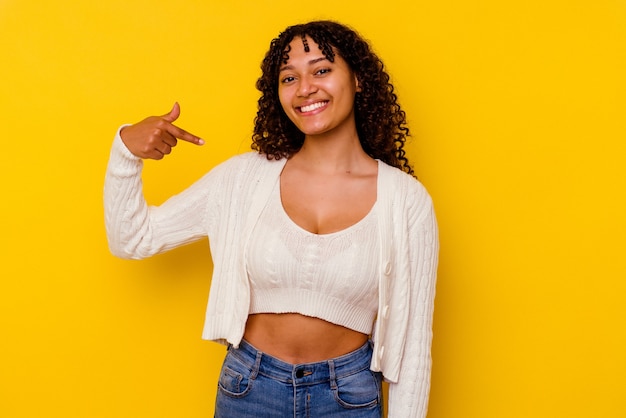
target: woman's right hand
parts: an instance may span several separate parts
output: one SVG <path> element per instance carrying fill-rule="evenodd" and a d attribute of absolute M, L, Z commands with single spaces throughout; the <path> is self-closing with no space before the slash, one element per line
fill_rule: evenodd
<path fill-rule="evenodd" d="M 161 116 L 151 116 L 133 125 L 127 126 L 121 130 L 120 135 L 122 140 L 131 153 L 140 158 L 145 159 L 152 159 L 159 160 L 171 153 L 172 148 L 176 146 L 178 139 L 200 145 L 204 145 L 204 140 L 174 125 L 173 122 L 177 120 L 180 114 L 180 106 L 176 102 L 170 112 Z"/>

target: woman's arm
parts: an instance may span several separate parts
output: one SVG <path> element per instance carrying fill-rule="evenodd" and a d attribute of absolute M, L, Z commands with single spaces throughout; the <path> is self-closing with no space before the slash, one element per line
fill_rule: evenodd
<path fill-rule="evenodd" d="M 409 214 L 408 235 L 409 250 L 408 255 L 411 269 L 409 315 L 404 351 L 397 383 L 389 383 L 389 418 L 426 418 L 430 388 L 432 331 L 433 312 L 439 248 L 437 223 L 430 198 L 427 197 L 428 203 L 420 213 Z"/>
<path fill-rule="evenodd" d="M 176 137 L 198 144 L 203 143 L 199 138 L 173 125 L 180 112 L 177 103 L 169 113 L 160 117 L 150 117 L 134 125 L 124 126 L 118 131 L 113 144 L 106 174 L 104 192 L 105 221 L 109 246 L 114 255 L 124 258 L 143 258 L 198 239 L 206 234 L 206 206 L 208 199 L 210 176 L 206 176 L 181 194 L 173 197 L 159 207 L 148 206 L 143 196 L 141 173 L 143 165 L 142 158 L 160 159 L 171 152 L 171 148 L 176 145 Z"/>

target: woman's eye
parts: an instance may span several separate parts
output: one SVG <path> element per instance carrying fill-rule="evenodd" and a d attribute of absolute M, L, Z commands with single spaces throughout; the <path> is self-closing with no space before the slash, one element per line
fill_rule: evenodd
<path fill-rule="evenodd" d="M 287 83 L 292 82 L 295 78 L 291 76 L 287 76 L 287 77 L 282 78 L 281 82 L 283 83 Z"/>
<path fill-rule="evenodd" d="M 331 70 L 327 68 L 325 68 L 318 70 L 316 73 L 316 74 L 321 75 L 325 74 L 330 72 Z"/>

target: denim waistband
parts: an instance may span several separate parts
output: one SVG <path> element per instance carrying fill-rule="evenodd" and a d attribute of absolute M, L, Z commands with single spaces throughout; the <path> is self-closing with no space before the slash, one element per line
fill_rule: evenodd
<path fill-rule="evenodd" d="M 229 347 L 228 352 L 246 365 L 252 370 L 256 370 L 260 374 L 275 380 L 287 383 L 294 383 L 299 385 L 316 384 L 334 380 L 354 374 L 369 368 L 372 356 L 372 344 L 369 340 L 361 347 L 349 353 L 335 358 L 317 362 L 297 364 L 290 364 L 258 350 L 247 341 L 242 340 L 238 348 Z"/>

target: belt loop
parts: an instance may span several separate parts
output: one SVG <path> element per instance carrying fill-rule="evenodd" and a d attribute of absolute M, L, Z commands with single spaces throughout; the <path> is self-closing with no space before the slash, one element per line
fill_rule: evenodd
<path fill-rule="evenodd" d="M 260 364 L 262 359 L 263 354 L 262 352 L 257 350 L 256 355 L 255 363 L 250 376 L 251 379 L 255 379 L 257 376 L 260 368 Z"/>
<path fill-rule="evenodd" d="M 336 377 L 335 372 L 335 365 L 333 360 L 331 359 L 332 360 L 328 360 L 329 374 L 330 383 L 332 391 L 337 389 Z"/>

